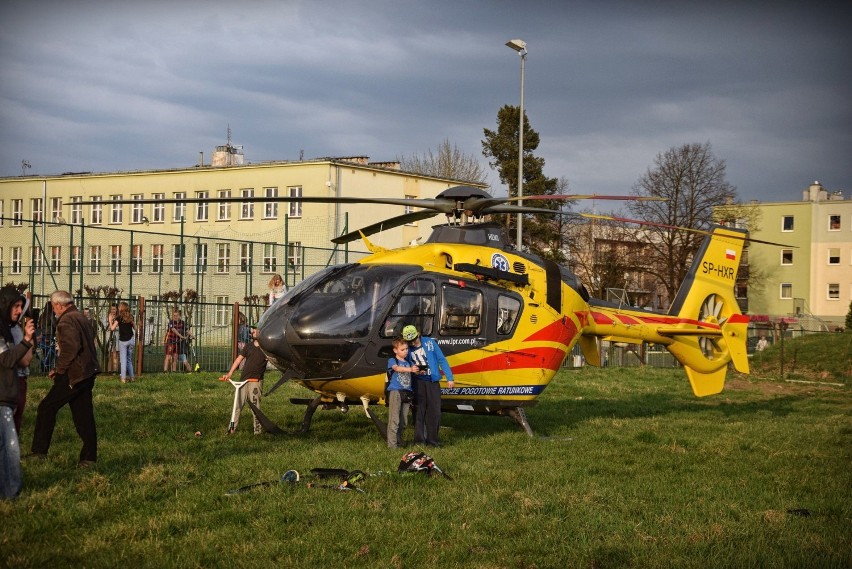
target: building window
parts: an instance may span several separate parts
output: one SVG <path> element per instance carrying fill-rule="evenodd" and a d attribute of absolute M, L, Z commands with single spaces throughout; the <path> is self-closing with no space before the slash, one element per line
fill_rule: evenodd
<path fill-rule="evenodd" d="M 828 286 L 828 297 L 827 295 L 828 300 L 840 300 L 840 287 L 839 283 L 829 283 Z"/>
<path fill-rule="evenodd" d="M 828 248 L 828 265 L 840 265 L 840 248 Z"/>
<path fill-rule="evenodd" d="M 174 212 L 173 222 L 179 222 L 183 219 L 185 219 L 186 213 L 186 203 L 182 201 L 178 201 L 174 203 L 174 207 L 173 214 Z M 175 192 L 173 196 L 175 200 L 186 200 L 186 192 Z"/>
<path fill-rule="evenodd" d="M 131 265 L 130 267 L 131 273 L 141 273 L 143 269 L 143 254 L 142 245 L 133 245 L 131 255 Z"/>
<path fill-rule="evenodd" d="M 90 247 L 90 273 L 101 273 L 101 246 L 96 245 Z"/>
<path fill-rule="evenodd" d="M 0 247 L 0 275 L 4 274 L 4 262 L 3 249 L 4 248 Z"/>
<path fill-rule="evenodd" d="M 11 247 L 11 265 L 10 269 L 12 274 L 22 274 L 22 247 Z"/>
<path fill-rule="evenodd" d="M 42 198 L 32 198 L 31 201 L 31 218 L 33 222 L 39 222 L 43 221 L 43 209 L 44 203 Z"/>
<path fill-rule="evenodd" d="M 214 321 L 214 326 L 227 326 L 230 322 L 231 308 L 228 296 L 216 296 L 216 301 Z"/>
<path fill-rule="evenodd" d="M 152 245 L 152 255 L 151 272 L 155 274 L 163 273 L 164 261 L 164 246 L 161 244 Z"/>
<path fill-rule="evenodd" d="M 264 207 L 264 219 L 277 219 L 278 215 L 278 202 L 273 201 L 271 202 L 265 202 Z M 278 198 L 278 187 L 270 187 L 265 189 L 265 197 L 270 198 Z"/>
<path fill-rule="evenodd" d="M 409 205 L 405 205 L 404 213 L 409 214 L 414 213 L 414 210 L 413 206 Z M 405 199 L 410 200 L 416 199 L 416 196 L 410 195 L 405 195 Z M 410 222 L 405 224 L 405 225 L 410 226 L 416 226 L 416 222 Z"/>
<path fill-rule="evenodd" d="M 82 246 L 73 246 L 72 250 L 71 263 L 71 270 L 72 274 L 80 274 L 82 271 L 82 265 L 83 261 L 82 256 Z"/>
<path fill-rule="evenodd" d="M 93 225 L 102 225 L 102 205 L 101 200 L 101 196 L 92 196 L 91 199 L 92 202 L 99 202 L 97 203 L 92 203 L 91 208 L 91 219 L 90 223 Z"/>
<path fill-rule="evenodd" d="M 781 254 L 781 265 L 793 265 L 793 249 L 782 249 Z"/>
<path fill-rule="evenodd" d="M 229 271 L 230 259 L 230 243 L 219 243 L 217 246 L 217 273 L 226 273 Z"/>
<path fill-rule="evenodd" d="M 208 213 L 209 205 L 206 200 L 209 198 L 209 192 L 205 191 L 196 192 L 196 198 L 203 201 L 197 202 L 196 207 L 196 222 L 204 222 L 208 221 Z"/>
<path fill-rule="evenodd" d="M 172 273 L 180 273 L 183 269 L 184 264 L 185 246 L 184 244 L 172 244 L 172 256 L 173 260 Z"/>
<path fill-rule="evenodd" d="M 131 222 L 134 224 L 139 224 L 143 222 L 144 214 L 144 205 L 141 203 L 133 203 L 131 207 Z M 133 194 L 130 198 L 134 201 L 139 201 L 143 199 L 143 194 Z"/>
<path fill-rule="evenodd" d="M 153 204 L 152 209 L 152 217 L 151 221 L 155 223 L 163 223 L 165 220 L 165 204 L 161 201 L 165 199 L 165 194 L 161 193 L 156 193 L 152 195 L 153 200 L 158 200 Z"/>
<path fill-rule="evenodd" d="M 263 261 L 263 272 L 268 273 L 274 273 L 277 271 L 276 246 L 275 244 L 268 243 L 264 244 Z"/>
<path fill-rule="evenodd" d="M 253 202 L 242 202 L 240 209 L 240 220 L 249 220 L 253 219 L 254 206 Z M 241 189 L 241 197 L 246 198 L 250 198 L 254 196 L 254 189 Z"/>
<path fill-rule="evenodd" d="M 222 202 L 218 204 L 217 221 L 226 221 L 230 220 L 231 214 L 231 206 L 230 202 Z M 221 199 L 227 199 L 231 197 L 231 190 L 218 190 L 218 197 Z"/>
<path fill-rule="evenodd" d="M 13 199 L 11 203 L 12 203 L 12 226 L 22 226 L 23 220 L 23 199 Z"/>
<path fill-rule="evenodd" d="M 794 230 L 794 216 L 782 216 L 782 232 L 790 232 Z"/>
<path fill-rule="evenodd" d="M 43 255 L 41 247 L 38 246 L 31 248 L 31 269 L 34 274 L 41 274 L 43 266 Z"/>
<path fill-rule="evenodd" d="M 123 205 L 121 204 L 113 203 L 111 206 L 111 211 L 110 224 L 121 224 L 123 219 Z M 112 195 L 110 200 L 114 202 L 122 199 L 122 195 Z"/>
<path fill-rule="evenodd" d="M 841 228 L 841 216 L 838 214 L 830 214 L 829 217 L 829 222 L 828 231 L 839 231 Z"/>
<path fill-rule="evenodd" d="M 293 242 L 288 245 L 288 270 L 296 272 L 301 268 L 302 262 L 302 246 L 301 242 Z"/>
<path fill-rule="evenodd" d="M 58 273 L 61 269 L 61 246 L 51 246 L 51 252 L 50 265 L 52 273 Z"/>
<path fill-rule="evenodd" d="M 51 199 L 51 221 L 56 222 L 61 222 L 60 220 L 63 218 L 62 213 L 62 197 L 55 197 Z"/>
<path fill-rule="evenodd" d="M 240 243 L 240 266 L 239 273 L 248 273 L 251 269 L 251 244 L 247 243 Z"/>
<path fill-rule="evenodd" d="M 75 224 L 82 224 L 82 206 L 78 203 L 82 201 L 82 196 L 71 196 L 70 223 Z"/>
<path fill-rule="evenodd" d="M 122 266 L 121 251 L 122 247 L 119 245 L 110 245 L 110 273 L 117 274 L 121 272 Z"/>
<path fill-rule="evenodd" d="M 792 285 L 791 283 L 781 283 L 780 288 L 780 299 L 793 299 Z"/>
<path fill-rule="evenodd" d="M 208 243 L 196 243 L 195 248 L 195 272 L 201 274 L 206 273 L 208 258 Z"/>
<path fill-rule="evenodd" d="M 302 201 L 294 201 L 289 203 L 289 217 L 302 217 Z M 302 186 L 292 187 L 288 188 L 289 197 L 294 198 L 302 198 Z"/>
<path fill-rule="evenodd" d="M 4 226 L 5 221 L 4 216 L 4 200 L 0 199 L 0 227 Z"/>

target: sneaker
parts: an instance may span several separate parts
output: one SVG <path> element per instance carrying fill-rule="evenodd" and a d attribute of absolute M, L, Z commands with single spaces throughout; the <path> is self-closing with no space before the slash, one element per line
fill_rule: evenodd
<path fill-rule="evenodd" d="M 96 463 L 95 461 L 87 460 L 81 460 L 77 465 L 77 469 L 88 469 L 93 467 L 97 464 Z"/>

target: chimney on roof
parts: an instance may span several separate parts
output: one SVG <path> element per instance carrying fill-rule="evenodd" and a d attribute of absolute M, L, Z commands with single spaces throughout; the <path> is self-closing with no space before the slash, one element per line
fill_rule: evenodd
<path fill-rule="evenodd" d="M 803 193 L 803 201 L 819 202 L 828 199 L 828 191 L 823 187 L 819 181 L 814 181 Z"/>

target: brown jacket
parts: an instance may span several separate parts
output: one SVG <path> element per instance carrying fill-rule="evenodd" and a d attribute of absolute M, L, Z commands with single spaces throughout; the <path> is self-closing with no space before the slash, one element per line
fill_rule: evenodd
<path fill-rule="evenodd" d="M 55 370 L 57 375 L 67 374 L 69 379 L 69 385 L 73 387 L 74 385 L 97 375 L 101 371 L 98 362 L 94 341 L 94 336 L 90 323 L 80 311 L 72 303 L 59 318 L 56 327 L 56 341 L 59 353 L 56 361 Z"/>

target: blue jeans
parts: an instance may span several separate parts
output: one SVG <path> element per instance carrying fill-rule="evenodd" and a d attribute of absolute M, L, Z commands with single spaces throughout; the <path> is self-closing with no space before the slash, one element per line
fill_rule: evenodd
<path fill-rule="evenodd" d="M 22 474 L 20 462 L 20 450 L 18 438 L 14 423 L 14 408 L 6 406 L 0 406 L 0 499 L 13 499 L 19 494 L 22 486 Z"/>
<path fill-rule="evenodd" d="M 128 378 L 132 380 L 134 377 L 134 373 L 132 360 L 135 337 L 131 337 L 131 339 L 127 341 L 118 341 L 120 364 L 120 378 L 123 379 Z"/>

